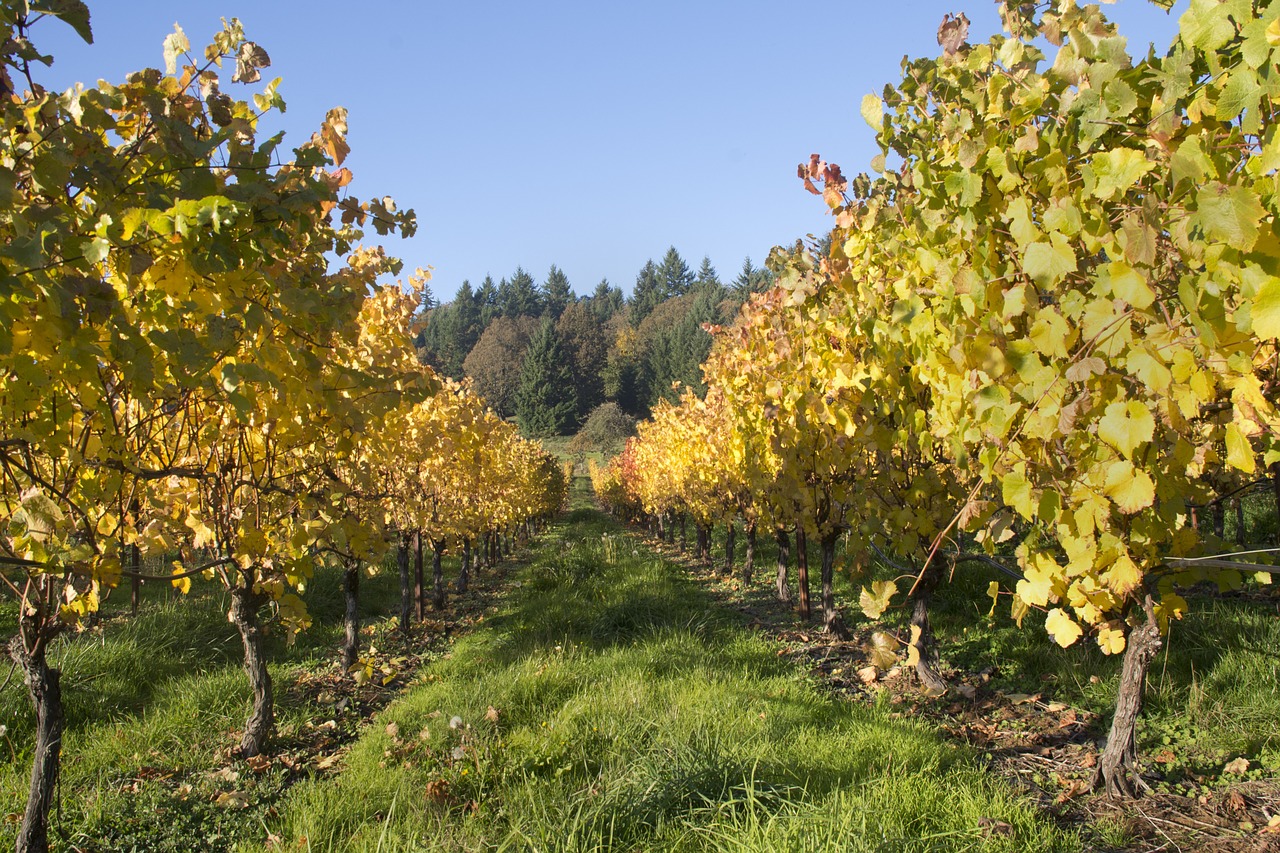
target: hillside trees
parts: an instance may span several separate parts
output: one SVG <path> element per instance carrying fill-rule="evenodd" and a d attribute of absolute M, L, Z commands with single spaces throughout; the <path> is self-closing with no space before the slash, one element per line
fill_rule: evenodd
<path fill-rule="evenodd" d="M 521 370 L 529 343 L 540 326 L 539 321 L 529 316 L 495 318 L 486 329 L 464 361 L 464 374 L 473 381 L 476 392 L 490 404 L 499 415 L 506 417 L 515 413 Z"/>
<path fill-rule="evenodd" d="M 516 417 L 525 436 L 540 437 L 565 434 L 578 425 L 578 402 L 576 397 L 573 365 L 560 341 L 555 325 L 549 316 L 543 322 L 529 344 L 522 366 L 516 400 Z"/>

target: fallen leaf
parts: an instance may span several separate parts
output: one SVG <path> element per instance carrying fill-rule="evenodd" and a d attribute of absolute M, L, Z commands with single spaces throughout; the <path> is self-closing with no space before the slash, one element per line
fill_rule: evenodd
<path fill-rule="evenodd" d="M 877 681 L 879 676 L 879 670 L 873 665 L 861 668 L 857 672 L 859 679 L 865 684 L 871 684 Z"/>
<path fill-rule="evenodd" d="M 245 792 L 239 791 L 222 792 L 215 800 L 216 805 L 229 808 L 246 808 L 251 804 L 248 796 Z"/>
<path fill-rule="evenodd" d="M 1243 757 L 1239 757 L 1224 766 L 1223 772 L 1229 774 L 1242 775 L 1248 771 L 1250 764 L 1249 760 Z"/>
<path fill-rule="evenodd" d="M 499 717 L 499 713 L 493 706 L 489 706 L 484 716 L 485 721 L 486 720 L 497 724 Z"/>
<path fill-rule="evenodd" d="M 272 762 L 270 757 L 263 755 L 258 755 L 245 760 L 249 767 L 256 773 L 263 773 L 271 767 Z"/>
<path fill-rule="evenodd" d="M 1227 809 L 1230 814 L 1238 818 L 1246 817 L 1248 806 L 1246 798 L 1238 791 L 1232 789 L 1227 796 Z"/>
<path fill-rule="evenodd" d="M 1016 705 L 1027 704 L 1036 701 L 1040 698 L 1040 694 L 1010 693 L 1012 694 L 1005 694 L 1005 698 L 1012 704 Z"/>
<path fill-rule="evenodd" d="M 1013 827 L 1009 823 L 991 818 L 987 817 L 981 817 L 978 821 L 978 825 L 985 837 L 998 836 L 1013 836 Z"/>
<path fill-rule="evenodd" d="M 398 738 L 399 730 L 398 724 L 394 722 L 387 724 L 385 730 L 386 734 L 394 740 Z"/>

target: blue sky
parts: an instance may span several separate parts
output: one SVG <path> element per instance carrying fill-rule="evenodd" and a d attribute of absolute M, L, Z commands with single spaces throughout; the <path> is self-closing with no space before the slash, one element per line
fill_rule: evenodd
<path fill-rule="evenodd" d="M 418 213 L 418 236 L 386 243 L 408 268 L 434 266 L 433 290 L 447 300 L 463 279 L 502 278 L 521 264 L 541 282 L 552 263 L 564 269 L 578 294 L 587 294 L 602 277 L 629 292 L 639 267 L 674 244 L 694 268 L 705 254 L 729 280 L 748 254 L 759 265 L 772 246 L 830 228 L 822 201 L 802 191 L 794 166 L 815 151 L 852 174 L 863 170 L 877 151 L 858 110 L 863 95 L 898 79 L 902 56 L 937 55 L 936 28 L 944 13 L 963 11 L 972 19 L 971 42 L 999 31 L 991 0 L 864 2 L 644 2 L 331 2 L 327 0 L 224 0 L 196 3 L 167 0 L 89 0 L 96 44 L 86 46 L 58 22 L 43 23 L 34 40 L 56 63 L 40 78 L 53 89 L 104 79 L 117 81 L 136 68 L 162 66 L 161 41 L 180 22 L 197 52 L 228 17 L 240 17 L 249 36 L 269 51 L 289 111 L 279 121 L 294 145 L 306 140 L 332 105 L 348 107 L 354 194 L 364 197 L 389 195 Z M 1187 0 L 1180 0 L 1171 17 L 1145 0 L 1122 0 L 1107 9 L 1138 54 L 1150 42 L 1167 47 Z"/>

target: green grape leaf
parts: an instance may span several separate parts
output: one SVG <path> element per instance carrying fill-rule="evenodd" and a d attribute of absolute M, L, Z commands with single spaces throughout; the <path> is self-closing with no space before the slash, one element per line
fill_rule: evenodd
<path fill-rule="evenodd" d="M 873 130 L 880 132 L 883 128 L 885 116 L 884 111 L 884 103 L 881 98 L 873 94 L 868 94 L 863 97 L 861 104 L 861 114 L 865 121 Z"/>
<path fill-rule="evenodd" d="M 1247 186 L 1229 186 L 1213 180 L 1204 186 L 1196 194 L 1197 209 L 1192 218 L 1209 239 L 1225 242 L 1233 248 L 1246 252 L 1252 249 L 1258 238 L 1260 223 L 1265 214 L 1256 192 Z"/>

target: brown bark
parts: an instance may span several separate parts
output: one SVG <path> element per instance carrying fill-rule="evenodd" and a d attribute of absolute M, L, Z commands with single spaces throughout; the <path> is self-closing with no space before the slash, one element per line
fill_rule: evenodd
<path fill-rule="evenodd" d="M 806 533 L 802 525 L 798 525 L 796 529 L 797 577 L 799 590 L 798 601 L 798 612 L 802 619 L 808 620 L 811 615 L 811 601 L 808 568 L 807 539 Z"/>
<path fill-rule="evenodd" d="M 265 601 L 265 595 L 253 592 L 251 587 L 238 586 L 231 590 L 231 603 L 229 619 L 240 632 L 244 648 L 244 665 L 253 692 L 253 704 L 239 748 L 240 756 L 247 759 L 263 752 L 274 728 L 274 716 L 272 682 L 267 666 L 265 651 L 265 635 L 258 617 L 258 610 Z"/>
<path fill-rule="evenodd" d="M 731 521 L 728 526 L 725 537 L 725 551 L 724 568 L 723 572 L 727 577 L 733 574 L 734 561 L 736 554 L 736 524 Z"/>
<path fill-rule="evenodd" d="M 916 673 L 924 691 L 932 695 L 942 695 L 950 686 L 938 671 L 936 641 L 932 631 L 928 613 L 929 604 L 942 576 L 940 564 L 935 560 L 929 563 L 916 585 L 912 600 L 911 628 L 919 628 L 919 634 L 914 644 L 918 654 Z"/>
<path fill-rule="evenodd" d="M 792 597 L 787 577 L 790 552 L 790 539 L 785 529 L 779 528 L 774 532 L 777 546 L 777 553 L 775 587 L 778 600 L 789 605 L 792 603 Z"/>
<path fill-rule="evenodd" d="M 471 569 L 472 553 L 472 544 L 470 539 L 463 539 L 463 549 L 460 570 L 456 585 L 456 591 L 460 593 L 467 592 L 469 585 L 469 577 Z"/>
<path fill-rule="evenodd" d="M 683 554 L 687 549 L 687 515 L 683 511 L 680 515 L 680 550 Z"/>
<path fill-rule="evenodd" d="M 65 716 L 62 702 L 59 670 L 48 666 L 43 645 L 37 645 L 32 653 L 28 653 L 20 636 L 14 636 L 9 645 L 10 656 L 21 670 L 36 714 L 36 740 L 28 798 L 16 841 L 16 853 L 45 853 L 48 849 L 48 820 L 60 774 L 60 758 Z"/>
<path fill-rule="evenodd" d="M 834 556 L 838 533 L 829 532 L 821 540 L 821 604 L 823 612 L 823 630 L 842 640 L 848 639 L 850 635 L 834 604 L 833 576 Z"/>
<path fill-rule="evenodd" d="M 1225 508 L 1220 500 L 1213 505 L 1213 521 L 1214 533 L 1220 540 L 1224 538 L 1225 534 Z"/>
<path fill-rule="evenodd" d="M 696 525 L 695 536 L 695 540 L 696 559 L 701 562 L 709 562 L 710 558 L 709 551 L 709 544 L 710 532 L 708 528 L 702 525 Z"/>
<path fill-rule="evenodd" d="M 341 660 L 344 671 L 350 671 L 357 661 L 359 649 L 359 636 L 360 624 L 359 605 L 360 565 L 358 560 L 348 560 L 343 573 L 343 590 L 345 607 L 344 616 L 344 640 L 341 651 Z"/>
<path fill-rule="evenodd" d="M 748 585 L 752 582 L 757 541 L 757 530 L 755 521 L 748 521 L 745 525 L 746 547 L 743 567 L 741 576 L 743 585 Z"/>
<path fill-rule="evenodd" d="M 413 540 L 415 555 L 415 591 L 418 619 L 420 623 L 425 617 L 424 563 L 423 556 L 423 539 L 422 530 L 417 530 L 413 535 Z"/>
<path fill-rule="evenodd" d="M 1142 707 L 1146 674 L 1162 644 L 1159 628 L 1151 597 L 1147 596 L 1144 601 L 1147 622 L 1132 629 L 1128 635 L 1115 711 L 1107 742 L 1093 779 L 1093 788 L 1104 786 L 1107 793 L 1114 797 L 1134 798 L 1139 790 L 1147 787 L 1136 772 L 1136 725 Z"/>
<path fill-rule="evenodd" d="M 1272 476 L 1273 496 L 1276 511 L 1277 525 L 1276 543 L 1280 546 L 1280 462 L 1276 462 L 1271 465 Z"/>
<path fill-rule="evenodd" d="M 433 592 L 432 601 L 434 610 L 438 612 L 444 610 L 446 602 L 446 595 L 442 563 L 442 558 L 445 546 L 444 540 L 434 540 L 432 564 L 433 576 Z"/>
<path fill-rule="evenodd" d="M 135 573 L 131 580 L 130 588 L 131 612 L 133 616 L 137 615 L 140 603 L 140 593 L 142 581 L 138 575 L 142 572 L 140 547 L 136 543 L 129 546 L 129 554 L 131 570 Z"/>
<path fill-rule="evenodd" d="M 397 560 L 401 590 L 400 627 L 403 633 L 408 634 L 413 612 L 413 591 L 410 577 L 409 560 L 409 550 L 410 538 L 408 534 L 401 534 L 397 550 Z"/>

